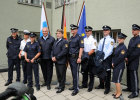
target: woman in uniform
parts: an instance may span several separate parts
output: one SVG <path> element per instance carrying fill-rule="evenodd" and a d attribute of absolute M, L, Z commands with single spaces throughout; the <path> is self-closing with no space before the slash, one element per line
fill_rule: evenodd
<path fill-rule="evenodd" d="M 33 85 L 32 70 L 34 70 L 34 73 L 36 85 L 36 89 L 39 90 L 40 90 L 39 79 L 39 71 L 38 64 L 37 60 L 41 53 L 40 47 L 38 42 L 35 41 L 36 35 L 35 33 L 31 33 L 30 36 L 30 38 L 31 42 L 28 42 L 25 47 L 24 49 L 25 53 L 25 59 L 27 62 L 27 73 L 28 87 L 32 87 Z"/>
<path fill-rule="evenodd" d="M 124 41 L 127 36 L 125 34 L 121 33 L 118 35 L 118 42 L 119 44 L 116 48 L 114 52 L 114 54 L 112 60 L 113 73 L 112 82 L 114 82 L 116 86 L 116 92 L 113 94 L 111 95 L 114 96 L 115 99 L 117 99 L 122 95 L 121 90 L 120 82 L 121 82 L 122 77 L 125 66 L 125 58 L 127 49 L 125 45 L 124 46 Z"/>

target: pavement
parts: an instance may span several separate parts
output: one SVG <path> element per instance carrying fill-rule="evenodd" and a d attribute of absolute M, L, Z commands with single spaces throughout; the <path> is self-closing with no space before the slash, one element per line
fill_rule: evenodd
<path fill-rule="evenodd" d="M 58 94 L 56 93 L 56 89 L 54 88 L 58 85 L 51 85 L 51 90 L 47 90 L 47 88 L 45 87 L 41 87 L 40 91 L 36 91 L 36 89 L 34 86 L 34 95 L 36 96 L 37 100 L 114 100 L 112 96 L 112 94 L 113 94 L 115 90 L 115 86 L 114 83 L 111 83 L 111 92 L 109 94 L 105 95 L 104 94 L 104 90 L 102 89 L 98 90 L 94 88 L 93 90 L 94 91 L 88 92 L 87 93 L 87 89 L 80 89 L 79 93 L 75 96 L 71 96 L 72 91 L 68 90 L 68 88 L 72 86 L 72 75 L 71 74 L 70 68 L 67 69 L 67 73 L 66 78 L 68 83 L 69 81 L 71 84 L 71 85 L 66 85 L 65 91 L 61 92 L 63 93 Z M 0 93 L 4 91 L 7 87 L 8 86 L 4 86 L 4 85 L 7 80 L 8 74 L 7 72 L 2 72 L 4 73 L 0 73 Z M 124 98 L 120 100 L 131 100 L 128 98 L 129 94 L 132 94 L 129 92 L 122 92 L 122 94 L 123 94 L 121 98 Z M 52 83 L 56 82 L 57 79 L 56 74 L 55 67 L 54 69 Z M 40 76 L 40 84 L 44 83 L 43 82 L 43 77 L 41 72 L 41 68 L 39 72 Z M 99 83 L 98 78 L 95 78 L 95 80 L 94 87 L 97 86 L 98 86 Z M 16 72 L 14 71 L 13 83 L 14 81 L 15 83 L 16 77 Z M 80 73 L 79 80 L 80 85 L 81 83 L 81 81 L 82 77 Z M 139 97 L 132 99 L 133 100 L 140 100 L 140 94 Z M 23 73 L 22 73 L 21 74 L 21 80 L 23 80 Z M 122 85 L 122 89 L 126 88 L 126 86 Z M 7 99 L 10 100 L 11 100 L 11 98 Z M 22 71 L 21 69 L 21 73 Z"/>

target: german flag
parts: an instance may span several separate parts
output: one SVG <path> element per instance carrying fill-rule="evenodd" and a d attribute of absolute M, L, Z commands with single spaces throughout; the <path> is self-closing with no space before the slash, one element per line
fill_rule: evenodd
<path fill-rule="evenodd" d="M 65 0 L 64 0 L 63 11 L 62 12 L 62 16 L 61 29 L 62 29 L 64 33 L 63 34 L 63 38 L 67 40 L 67 33 L 66 26 L 66 22 L 65 9 Z"/>

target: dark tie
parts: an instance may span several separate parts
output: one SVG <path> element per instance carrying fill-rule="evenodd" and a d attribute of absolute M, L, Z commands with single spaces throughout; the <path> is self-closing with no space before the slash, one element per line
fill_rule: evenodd
<path fill-rule="evenodd" d="M 102 52 L 104 48 L 105 40 L 106 39 L 105 37 L 103 43 L 102 48 Z"/>

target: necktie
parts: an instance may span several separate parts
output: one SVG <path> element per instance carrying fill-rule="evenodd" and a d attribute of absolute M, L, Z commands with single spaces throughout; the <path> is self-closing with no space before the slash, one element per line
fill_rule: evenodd
<path fill-rule="evenodd" d="M 106 39 L 105 37 L 103 43 L 102 48 L 102 52 L 104 48 L 105 40 Z"/>

